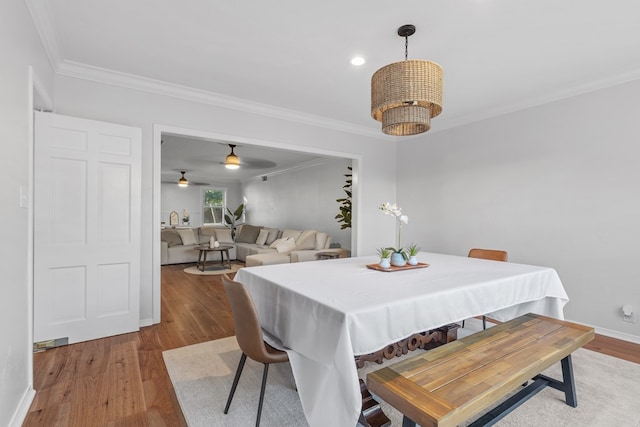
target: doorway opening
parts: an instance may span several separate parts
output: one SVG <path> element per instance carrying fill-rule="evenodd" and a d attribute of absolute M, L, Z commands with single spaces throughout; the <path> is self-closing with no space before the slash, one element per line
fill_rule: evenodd
<path fill-rule="evenodd" d="M 163 171 L 163 141 L 171 141 L 175 139 L 179 142 L 196 141 L 200 144 L 208 144 L 212 151 L 225 152 L 230 144 L 236 145 L 235 152 L 243 163 L 243 150 L 247 162 L 256 168 L 244 175 L 242 179 L 264 183 L 273 181 L 269 177 L 297 168 L 293 165 L 265 170 L 255 166 L 259 159 L 266 164 L 278 163 L 268 156 L 298 156 L 301 160 L 304 168 L 324 159 L 344 159 L 352 169 L 344 168 L 343 174 L 352 173 L 352 226 L 350 230 L 348 246 L 352 254 L 358 254 L 358 223 L 357 219 L 359 194 L 358 189 L 358 172 L 361 168 L 361 156 L 347 153 L 249 138 L 200 131 L 163 125 L 154 125 L 153 142 L 154 146 L 153 207 L 153 284 L 152 291 L 153 323 L 160 323 L 160 277 L 161 273 L 160 238 L 163 218 L 162 197 L 162 182 L 177 182 L 181 172 L 186 166 L 175 166 Z M 335 211 L 332 217 L 340 211 L 336 199 L 343 196 L 344 178 L 341 173 L 339 177 L 341 183 L 337 190 L 339 196 L 326 201 L 332 204 Z M 217 157 L 194 156 L 200 160 L 209 162 L 221 169 L 223 156 L 219 153 Z M 187 173 L 187 176 L 192 176 L 197 183 L 209 183 L 207 176 Z M 173 169 L 180 169 L 173 180 Z M 340 228 L 339 224 L 334 220 L 336 231 Z M 257 157 L 246 153 L 258 153 Z M 247 201 L 251 210 L 251 200 Z"/>

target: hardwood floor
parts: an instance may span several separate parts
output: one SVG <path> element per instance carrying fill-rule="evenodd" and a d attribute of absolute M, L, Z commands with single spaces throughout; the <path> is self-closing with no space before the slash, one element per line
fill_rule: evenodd
<path fill-rule="evenodd" d="M 219 276 L 199 276 L 183 273 L 184 264 L 162 267 L 161 324 L 143 328 L 138 332 L 56 348 L 34 355 L 34 384 L 37 394 L 23 426 L 106 426 L 110 427 L 129 426 L 186 426 L 162 358 L 162 351 L 234 335 L 233 324 L 229 304 Z M 640 345 L 597 335 L 587 348 L 640 364 Z"/>
<path fill-rule="evenodd" d="M 161 324 L 143 328 L 138 332 L 51 349 L 34 355 L 34 384 L 37 394 L 23 426 L 186 426 L 162 358 L 162 351 L 234 335 L 234 329 L 229 304 L 219 276 L 200 276 L 183 273 L 184 264 L 162 267 Z"/>

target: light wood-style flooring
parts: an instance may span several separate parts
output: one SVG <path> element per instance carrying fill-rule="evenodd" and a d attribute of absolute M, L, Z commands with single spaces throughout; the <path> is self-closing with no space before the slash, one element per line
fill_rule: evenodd
<path fill-rule="evenodd" d="M 123 426 L 186 426 L 162 358 L 162 351 L 234 335 L 234 330 L 229 304 L 219 276 L 200 276 L 183 273 L 184 265 L 162 266 L 161 324 L 143 328 L 138 332 L 51 349 L 34 355 L 34 388 L 38 392 L 23 427 L 40 426 L 106 426 L 110 427 Z M 598 335 L 586 348 L 640 364 L 640 345 Z"/>

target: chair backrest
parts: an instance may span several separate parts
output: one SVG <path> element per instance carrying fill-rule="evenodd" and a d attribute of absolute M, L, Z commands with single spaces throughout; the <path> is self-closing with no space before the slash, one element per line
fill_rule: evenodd
<path fill-rule="evenodd" d="M 506 262 L 508 259 L 508 254 L 506 251 L 498 250 L 484 249 L 474 248 L 469 251 L 468 257 L 485 259 L 490 260 L 501 261 Z"/>
<path fill-rule="evenodd" d="M 232 280 L 225 274 L 222 277 L 222 281 L 230 301 L 235 327 L 236 338 L 240 348 L 248 357 L 259 362 L 266 363 L 273 363 L 272 356 L 266 349 L 260 323 L 254 303 L 250 295 L 242 284 Z"/>

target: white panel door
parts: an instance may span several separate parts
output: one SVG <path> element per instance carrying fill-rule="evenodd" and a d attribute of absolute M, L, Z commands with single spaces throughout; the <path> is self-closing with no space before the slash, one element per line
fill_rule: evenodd
<path fill-rule="evenodd" d="M 54 114 L 36 112 L 35 123 L 34 188 L 34 342 L 65 338 L 71 343 L 139 330 L 140 265 L 141 129 Z"/>

